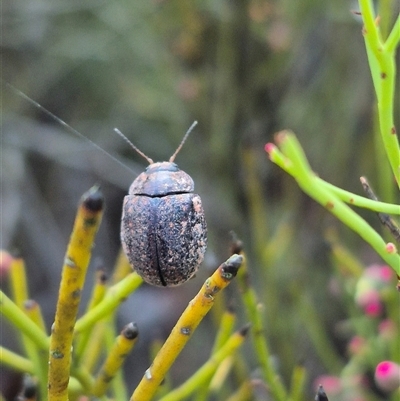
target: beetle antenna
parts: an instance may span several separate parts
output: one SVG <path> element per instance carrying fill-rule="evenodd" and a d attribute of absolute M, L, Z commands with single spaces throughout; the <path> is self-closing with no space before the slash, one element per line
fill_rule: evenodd
<path fill-rule="evenodd" d="M 191 133 L 197 125 L 198 123 L 198 121 L 194 121 L 187 131 L 182 140 L 180 144 L 172 156 L 170 157 L 169 162 L 174 162 L 174 160 L 177 155 L 181 149 L 186 140 Z"/>
<path fill-rule="evenodd" d="M 114 128 L 114 132 L 116 133 L 130 145 L 136 152 L 147 160 L 149 164 L 153 164 L 154 162 L 152 159 L 147 156 L 141 151 L 117 128 Z"/>
<path fill-rule="evenodd" d="M 54 114 L 39 103 L 31 98 L 23 92 L 7 82 L 4 82 L 6 86 L 22 98 L 38 109 L 63 127 L 69 132 L 84 140 L 109 157 L 117 163 L 124 168 L 128 170 L 132 173 L 132 170 L 116 157 L 109 153 L 96 143 L 61 119 Z"/>

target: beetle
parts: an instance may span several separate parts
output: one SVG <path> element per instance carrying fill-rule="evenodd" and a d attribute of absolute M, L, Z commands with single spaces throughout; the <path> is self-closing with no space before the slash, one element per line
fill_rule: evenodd
<path fill-rule="evenodd" d="M 149 165 L 144 172 L 137 177 L 130 186 L 129 193 L 124 199 L 121 223 L 121 239 L 122 247 L 132 267 L 147 283 L 158 286 L 174 286 L 182 284 L 193 277 L 204 258 L 207 245 L 207 228 L 200 196 L 194 193 L 194 183 L 192 178 L 174 163 L 175 158 L 181 149 L 187 138 L 197 124 L 196 120 L 186 133 L 177 149 L 170 158 L 168 162 L 159 162 L 155 163 L 135 146 L 122 132 L 115 128 L 114 131 L 124 139 L 134 150 L 148 161 Z M 12 85 L 7 83 L 8 87 L 73 133 L 87 141 L 104 153 L 104 150 L 68 124 Z M 119 163 L 112 155 L 107 154 Z"/>
<path fill-rule="evenodd" d="M 130 145 L 136 151 L 149 162 L 149 166 L 131 184 L 128 195 L 124 198 L 121 222 L 121 241 L 123 249 L 132 267 L 147 283 L 157 286 L 176 286 L 185 282 L 194 276 L 203 260 L 207 245 L 207 226 L 200 196 L 194 193 L 194 180 L 174 163 L 175 158 L 189 135 L 198 122 L 194 122 L 185 135 L 177 149 L 167 162 L 154 162 L 131 143 L 119 130 L 115 129 Z"/>

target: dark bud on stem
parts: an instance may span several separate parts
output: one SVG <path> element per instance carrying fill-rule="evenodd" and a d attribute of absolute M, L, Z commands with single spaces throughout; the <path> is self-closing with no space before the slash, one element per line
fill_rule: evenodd
<path fill-rule="evenodd" d="M 99 275 L 99 283 L 103 285 L 105 285 L 107 283 L 108 279 L 109 278 L 107 273 L 102 271 L 101 271 Z"/>
<path fill-rule="evenodd" d="M 222 265 L 221 272 L 222 270 L 222 275 L 226 280 L 230 280 L 236 276 L 237 272 L 243 261 L 243 257 L 239 255 L 235 254 L 234 254 L 225 262 Z"/>
<path fill-rule="evenodd" d="M 139 332 L 136 323 L 132 322 L 127 325 L 124 328 L 121 333 L 126 339 L 131 340 L 135 339 L 138 336 Z"/>
<path fill-rule="evenodd" d="M 107 282 L 109 278 L 109 277 L 106 271 L 105 270 L 104 263 L 102 259 L 103 258 L 96 258 L 94 262 L 94 264 L 96 271 L 96 276 L 97 282 L 101 285 L 105 285 Z"/>
<path fill-rule="evenodd" d="M 37 385 L 36 383 L 30 375 L 25 375 L 23 379 L 23 386 L 22 391 L 19 397 L 18 398 L 19 400 L 23 400 L 36 399 L 37 395 Z"/>
<path fill-rule="evenodd" d="M 234 304 L 232 301 L 228 303 L 226 311 L 231 314 L 235 314 L 236 313 L 236 309 Z"/>
<path fill-rule="evenodd" d="M 104 198 L 99 186 L 94 186 L 90 189 L 83 195 L 81 200 L 84 207 L 87 209 L 92 212 L 97 212 L 101 211 L 104 207 Z"/>
<path fill-rule="evenodd" d="M 251 325 L 252 324 L 248 323 L 239 330 L 239 334 L 244 337 L 246 337 L 251 327 Z"/>
<path fill-rule="evenodd" d="M 237 234 L 233 231 L 230 232 L 230 233 L 232 240 L 230 248 L 230 252 L 232 255 L 235 254 L 239 254 L 242 252 L 243 248 L 243 242 L 238 238 Z"/>
<path fill-rule="evenodd" d="M 329 401 L 327 396 L 324 390 L 322 385 L 320 385 L 317 393 L 315 397 L 315 401 Z"/>

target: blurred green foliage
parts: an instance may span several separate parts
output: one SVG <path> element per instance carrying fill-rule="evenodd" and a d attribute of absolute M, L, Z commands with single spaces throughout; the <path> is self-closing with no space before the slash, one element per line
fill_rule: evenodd
<path fill-rule="evenodd" d="M 329 243 L 325 239 L 326 229 L 337 231 L 341 241 L 366 265 L 380 260 L 363 242 L 304 195 L 291 179 L 267 160 L 263 147 L 279 129 L 290 128 L 296 132 L 315 171 L 328 182 L 362 195 L 359 176 L 366 175 L 383 201 L 396 201 L 394 182 L 378 180 L 374 158 L 379 145 L 374 138 L 374 99 L 359 17 L 351 14 L 349 1 L 309 0 L 300 1 L 232 0 L 197 1 L 161 0 L 79 1 L 19 0 L 3 4 L 2 77 L 110 152 L 134 159 L 139 164 L 128 164 L 139 173 L 144 161 L 113 134 L 112 128 L 117 126 L 142 150 L 156 161 L 169 158 L 192 121 L 198 119 L 199 125 L 177 158 L 177 164 L 194 178 L 197 191 L 203 199 L 209 230 L 209 247 L 206 268 L 214 267 L 228 253 L 229 231 L 233 229 L 244 242 L 249 260 L 251 278 L 264 305 L 267 334 L 285 380 L 289 381 L 294 362 L 304 361 L 311 378 L 328 368 L 314 349 L 305 326 L 308 314 L 318 315 L 320 327 L 330 341 L 337 368 L 343 361 L 345 340 L 334 331 L 335 324 L 344 315 L 343 303 L 328 292 L 327 286 L 334 272 Z M 82 191 L 64 168 L 57 168 L 62 150 L 46 152 L 39 138 L 32 144 L 28 136 L 34 137 L 37 127 L 57 126 L 37 109 L 3 86 L 3 146 L 18 155 L 10 163 L 8 188 L 19 198 L 24 196 L 24 182 L 33 178 L 41 197 L 56 216 L 67 203 L 72 210 Z M 94 177 L 115 194 L 109 201 L 110 218 L 103 236 L 117 244 L 121 198 L 135 176 L 126 174 L 119 165 L 104 161 L 107 167 L 94 167 Z M 8 223 L 2 246 L 25 249 L 29 234 L 22 234 L 21 215 L 28 210 L 21 207 Z M 81 163 L 80 147 L 87 149 L 86 143 L 79 139 L 79 148 L 65 148 L 70 165 Z M 360 214 L 380 230 L 376 215 L 364 211 Z M 124 179 L 109 179 L 110 168 Z M 21 131 L 14 122 L 23 120 L 28 125 Z M 60 196 L 64 199 L 53 206 L 53 199 Z M 115 256 L 116 248 L 105 249 Z M 33 207 L 28 213 L 42 213 Z"/>

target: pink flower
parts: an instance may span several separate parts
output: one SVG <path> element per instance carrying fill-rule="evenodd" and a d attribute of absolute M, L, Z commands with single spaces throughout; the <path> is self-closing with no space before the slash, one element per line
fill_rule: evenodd
<path fill-rule="evenodd" d="M 372 317 L 376 317 L 380 315 L 382 311 L 382 306 L 379 293 L 376 289 L 370 288 L 364 288 L 356 294 L 356 302 L 364 311 L 367 315 Z"/>
<path fill-rule="evenodd" d="M 363 274 L 357 282 L 355 298 L 356 303 L 364 310 L 364 313 L 371 317 L 377 317 L 381 315 L 383 310 L 383 305 L 381 301 L 383 292 L 388 288 L 388 284 L 392 281 L 393 277 L 392 269 L 386 265 L 381 265 L 375 264 L 366 268 Z"/>
<path fill-rule="evenodd" d="M 381 265 L 380 275 L 380 279 L 384 282 L 390 283 L 393 278 L 393 271 L 389 266 L 385 265 L 383 265 L 382 267 Z"/>
<path fill-rule="evenodd" d="M 364 310 L 365 314 L 371 317 L 377 317 L 381 315 L 382 311 L 382 304 L 378 301 L 370 303 L 364 307 Z"/>
<path fill-rule="evenodd" d="M 383 361 L 378 364 L 375 370 L 375 381 L 378 387 L 383 390 L 389 392 L 396 390 L 400 387 L 400 365 L 391 361 Z"/>
<path fill-rule="evenodd" d="M 364 277 L 379 281 L 388 283 L 392 280 L 393 276 L 393 271 L 390 267 L 386 265 L 381 265 L 375 264 L 366 268 L 363 275 Z"/>

